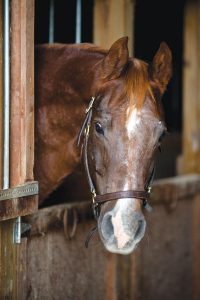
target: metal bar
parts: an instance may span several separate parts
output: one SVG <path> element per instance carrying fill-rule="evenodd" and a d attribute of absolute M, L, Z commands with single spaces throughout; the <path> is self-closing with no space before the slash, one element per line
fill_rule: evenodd
<path fill-rule="evenodd" d="M 10 51 L 10 39 L 9 41 L 10 35 L 9 36 L 10 30 L 9 31 L 10 26 L 9 7 L 9 0 L 4 0 L 4 51 L 3 55 L 4 65 L 4 138 L 3 145 L 4 143 L 3 150 L 3 189 L 7 189 L 9 186 L 9 142 L 10 128 L 9 124 L 10 114 L 10 57 L 9 59 Z"/>
<path fill-rule="evenodd" d="M 82 23 L 82 0 L 77 0 L 76 5 L 76 33 L 75 42 L 77 43 L 81 43 L 81 39 L 82 39 L 81 35 Z"/>
<path fill-rule="evenodd" d="M 13 243 L 16 244 L 20 244 L 21 242 L 21 237 L 22 229 L 21 231 L 22 226 L 21 221 L 21 217 L 19 217 L 21 216 L 17 217 L 14 223 L 13 232 Z"/>
<path fill-rule="evenodd" d="M 31 182 L 23 184 L 23 185 L 8 189 L 0 190 L 0 201 L 11 199 L 15 199 L 17 198 L 30 196 L 37 195 L 39 192 L 38 182 L 36 181 L 32 182 Z"/>
<path fill-rule="evenodd" d="M 49 15 L 49 43 L 54 43 L 54 25 L 55 21 L 54 16 L 54 0 L 50 0 Z"/>

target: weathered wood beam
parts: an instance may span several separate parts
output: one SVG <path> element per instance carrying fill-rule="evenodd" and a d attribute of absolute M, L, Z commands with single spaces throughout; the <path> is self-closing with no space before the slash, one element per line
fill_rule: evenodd
<path fill-rule="evenodd" d="M 93 40 L 95 44 L 107 49 L 119 38 L 125 36 L 129 36 L 129 48 L 130 56 L 134 55 L 133 54 L 134 34 L 133 35 L 134 29 L 134 0 L 95 0 L 94 7 L 94 25 Z"/>
<path fill-rule="evenodd" d="M 6 220 L 13 218 L 17 218 L 19 216 L 24 216 L 37 211 L 38 207 L 38 203 L 37 205 L 38 200 L 38 196 L 27 196 L 29 197 L 24 197 L 13 199 L 6 200 L 0 201 L 0 219 L 1 221 Z"/>

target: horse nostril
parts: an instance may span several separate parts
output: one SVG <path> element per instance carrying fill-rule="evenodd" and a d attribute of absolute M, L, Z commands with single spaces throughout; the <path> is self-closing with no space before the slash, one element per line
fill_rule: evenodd
<path fill-rule="evenodd" d="M 112 214 L 110 213 L 106 213 L 108 214 L 105 214 L 102 220 L 101 229 L 102 234 L 105 240 L 106 239 L 110 239 L 114 234 L 114 230 L 112 222 Z"/>
<path fill-rule="evenodd" d="M 134 238 L 135 242 L 137 240 L 141 240 L 141 239 L 144 235 L 146 224 L 147 223 L 143 220 L 139 220 L 138 222 L 138 226 L 136 231 L 135 234 Z"/>

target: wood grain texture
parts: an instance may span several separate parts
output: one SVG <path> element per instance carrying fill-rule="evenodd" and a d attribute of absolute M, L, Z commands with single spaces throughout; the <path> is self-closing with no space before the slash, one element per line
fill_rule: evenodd
<path fill-rule="evenodd" d="M 17 263 L 17 251 L 16 246 L 13 245 L 13 228 L 14 220 L 8 220 L 10 221 L 2 222 L 0 224 L 0 299 L 18 299 L 17 296 L 18 293 L 17 288 L 17 273 L 16 269 Z"/>
<path fill-rule="evenodd" d="M 95 0 L 94 7 L 94 30 L 93 39 L 94 43 L 106 49 L 109 49 L 113 42 L 120 38 L 124 36 L 129 36 L 129 52 L 131 57 L 133 55 L 134 33 L 133 35 L 134 21 L 133 23 L 134 17 L 134 0 Z"/>
<path fill-rule="evenodd" d="M 17 186 L 17 185 L 33 179 L 34 147 L 34 0 L 27 1 L 25 0 L 13 0 L 11 3 L 11 64 L 11 106 L 10 151 L 10 162 L 11 166 L 10 175 L 10 180 L 11 186 Z"/>
<path fill-rule="evenodd" d="M 35 196 L 22 197 L 20 198 L 12 199 L 0 201 L 0 221 L 7 220 L 13 218 L 15 218 L 19 216 L 23 216 L 34 213 L 35 212 L 38 210 L 38 197 L 37 195 Z"/>
<path fill-rule="evenodd" d="M 200 115 L 200 95 L 199 91 L 200 75 L 200 29 L 199 25 L 200 11 L 200 1 L 187 1 L 185 8 L 184 25 L 184 55 L 183 78 L 183 146 L 182 169 L 182 173 L 200 172 L 200 121 L 199 123 Z"/>
<path fill-rule="evenodd" d="M 25 288 L 26 284 L 25 280 L 26 276 L 25 277 L 26 259 L 26 238 L 22 239 L 22 244 L 13 244 L 13 231 L 14 219 L 0 222 L 0 299 L 24 300 L 26 299 L 24 293 L 26 290 Z"/>

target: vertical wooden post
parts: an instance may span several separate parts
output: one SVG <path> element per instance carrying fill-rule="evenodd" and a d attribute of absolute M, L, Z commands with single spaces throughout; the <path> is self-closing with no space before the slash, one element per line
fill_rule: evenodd
<path fill-rule="evenodd" d="M 183 145 L 182 168 L 183 173 L 189 173 L 200 172 L 200 103 L 200 95 L 199 91 L 200 81 L 200 29 L 199 25 L 200 15 L 200 0 L 194 0 L 192 1 L 187 1 L 185 8 L 184 25 L 184 57 L 183 80 Z"/>
<path fill-rule="evenodd" d="M 11 46 L 10 52 L 11 70 L 11 84 L 10 93 L 11 97 L 10 128 L 10 185 L 13 187 L 34 179 L 33 178 L 34 146 L 34 0 L 10 0 L 10 18 L 11 36 L 10 40 Z M 25 299 L 25 294 L 26 276 L 25 272 L 26 260 L 26 240 L 23 239 L 21 244 L 13 244 L 13 227 L 15 219 L 9 220 L 0 222 L 0 299 L 14 299 L 21 300 Z M 37 204 L 37 197 L 28 197 L 25 205 L 28 213 L 36 210 Z M 11 212 L 6 218 L 13 217 L 12 213 L 13 205 L 17 206 L 20 214 L 20 200 L 15 198 L 12 204 L 10 200 L 1 201 L 8 204 L 6 213 Z M 1 32 L 2 12 L 2 1 L 0 0 L 0 11 L 1 15 L 0 22 L 0 49 L 2 46 Z M 0 86 L 1 88 L 1 62 L 2 64 L 1 51 L 0 56 Z M 2 106 L 1 95 L 2 89 L 0 88 L 0 115 Z M 3 152 L 0 149 L 0 158 Z M 1 129 L 0 130 L 0 140 L 1 138 Z"/>
<path fill-rule="evenodd" d="M 34 0 L 12 0 L 11 5 L 11 27 L 12 31 L 11 38 L 11 114 L 10 145 L 10 165 L 11 163 L 10 178 L 11 186 L 16 186 L 27 181 L 33 180 L 34 144 Z"/>
<path fill-rule="evenodd" d="M 183 80 L 183 144 L 182 167 L 183 173 L 200 173 L 200 95 L 199 91 L 200 81 L 200 28 L 199 24 L 200 16 L 200 0 L 194 0 L 190 1 L 188 0 L 185 5 L 184 26 L 184 57 Z M 193 226 L 192 230 L 193 240 L 192 246 L 193 252 L 193 299 L 195 300 L 200 299 L 200 240 L 199 236 L 200 218 L 200 195 L 195 195 L 193 203 Z"/>
<path fill-rule="evenodd" d="M 93 37 L 94 43 L 104 48 L 108 49 L 112 44 L 114 42 L 119 38 L 125 36 L 129 36 L 129 46 L 130 56 L 134 55 L 133 54 L 134 34 L 133 36 L 134 21 L 133 23 L 134 17 L 134 0 L 95 0 L 94 7 L 94 33 Z"/>

